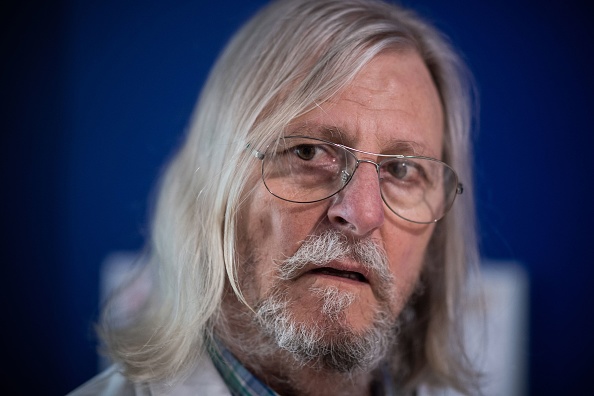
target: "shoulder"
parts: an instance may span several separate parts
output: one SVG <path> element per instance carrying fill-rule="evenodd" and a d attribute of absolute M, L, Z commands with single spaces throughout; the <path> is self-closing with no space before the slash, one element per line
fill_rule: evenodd
<path fill-rule="evenodd" d="M 198 362 L 190 375 L 185 379 L 174 385 L 170 385 L 163 383 L 135 383 L 127 379 L 121 372 L 118 366 L 114 365 L 82 385 L 67 395 L 68 396 L 156 396 L 187 396 L 192 395 L 227 396 L 231 395 L 227 387 L 209 358 L 207 356 Z"/>
<path fill-rule="evenodd" d="M 173 386 L 169 386 L 161 384 L 151 384 L 152 395 L 185 396 L 205 395 L 212 396 L 231 396 L 231 393 L 212 362 L 209 356 L 205 355 L 197 363 L 191 374 L 182 381 Z"/>
<path fill-rule="evenodd" d="M 149 395 L 150 393 L 144 392 L 140 389 L 136 390 L 137 386 L 122 375 L 118 367 L 114 365 L 96 376 L 67 395 L 68 396 L 106 395 L 123 396 L 132 396 Z"/>

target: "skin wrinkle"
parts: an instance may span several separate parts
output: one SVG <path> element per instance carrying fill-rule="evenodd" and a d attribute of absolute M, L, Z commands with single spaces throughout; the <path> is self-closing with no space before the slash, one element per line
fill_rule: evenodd
<path fill-rule="evenodd" d="M 357 141 L 352 141 L 338 126 L 322 125 L 314 125 L 314 128 L 309 125 L 303 125 L 296 128 L 290 128 L 286 134 L 288 136 L 302 135 L 307 136 L 314 137 L 340 144 L 349 148 L 357 147 Z M 382 147 L 387 147 L 381 153 L 369 153 L 373 159 L 374 154 L 389 155 L 425 155 L 425 150 L 423 146 L 417 142 L 411 141 L 407 141 L 396 139 L 387 139 L 384 143 L 377 139 L 377 146 Z M 359 159 L 364 154 L 355 152 Z M 381 157 L 378 155 L 376 159 Z"/>
<path fill-rule="evenodd" d="M 358 145 L 358 141 L 352 139 L 346 131 L 339 125 L 337 120 L 332 124 L 318 124 L 307 119 L 305 122 L 299 123 L 292 122 L 287 129 L 285 136 L 305 135 L 318 138 L 343 145 L 350 148 L 354 148 Z M 377 154 L 388 155 L 405 155 L 426 156 L 438 159 L 442 158 L 441 151 L 434 152 L 428 148 L 423 142 L 411 140 L 404 140 L 391 136 L 387 137 L 383 142 L 376 134 L 377 144 L 378 147 L 386 147 Z M 358 157 L 363 154 L 357 153 Z"/>

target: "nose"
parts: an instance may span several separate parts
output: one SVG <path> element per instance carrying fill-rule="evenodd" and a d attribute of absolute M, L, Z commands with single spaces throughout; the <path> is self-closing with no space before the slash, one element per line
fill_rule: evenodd
<path fill-rule="evenodd" d="M 384 205 L 381 195 L 376 165 L 365 161 L 361 161 L 355 173 L 347 186 L 338 194 L 333 199 L 327 213 L 329 219 L 332 225 L 341 231 L 357 237 L 362 237 L 368 235 L 383 224 L 384 220 Z"/>

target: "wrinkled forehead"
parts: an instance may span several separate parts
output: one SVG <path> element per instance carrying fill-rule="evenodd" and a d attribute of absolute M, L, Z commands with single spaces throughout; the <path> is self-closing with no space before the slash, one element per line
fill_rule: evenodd
<path fill-rule="evenodd" d="M 313 122 L 292 122 L 286 131 L 285 136 L 307 136 L 343 145 L 352 148 L 360 150 L 357 137 L 348 131 L 348 129 L 344 129 L 335 125 L 318 124 Z M 377 146 L 383 148 L 376 154 L 395 155 L 427 155 L 428 151 L 424 144 L 415 141 L 403 140 L 395 136 L 389 136 L 381 141 L 378 136 L 374 136 Z"/>

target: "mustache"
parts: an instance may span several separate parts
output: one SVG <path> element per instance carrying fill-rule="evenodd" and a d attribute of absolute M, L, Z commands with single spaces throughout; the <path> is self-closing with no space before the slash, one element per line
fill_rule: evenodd
<path fill-rule="evenodd" d="M 280 263 L 279 268 L 279 277 L 283 280 L 290 280 L 296 277 L 305 266 L 311 264 L 318 266 L 324 266 L 335 260 L 348 259 L 352 259 L 360 264 L 371 273 L 374 273 L 379 280 L 386 282 L 392 282 L 392 275 L 388 268 L 388 258 L 383 248 L 376 242 L 371 239 L 357 240 L 353 241 L 348 239 L 344 234 L 334 230 L 330 230 L 318 235 L 313 235 L 308 237 L 294 254 Z"/>

